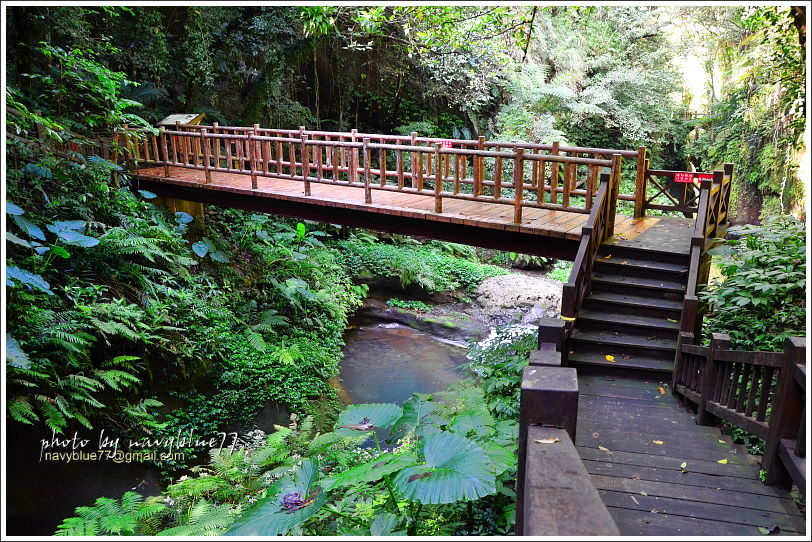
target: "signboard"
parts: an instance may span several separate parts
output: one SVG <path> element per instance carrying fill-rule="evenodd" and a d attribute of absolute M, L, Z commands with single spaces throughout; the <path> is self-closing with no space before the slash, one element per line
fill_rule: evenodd
<path fill-rule="evenodd" d="M 191 114 L 173 114 L 168 116 L 159 122 L 157 126 L 171 126 L 176 124 L 176 122 L 180 122 L 180 124 L 199 124 L 205 116 L 205 113 L 193 113 Z"/>
<path fill-rule="evenodd" d="M 674 172 L 674 182 L 681 183 L 689 183 L 698 184 L 702 181 L 707 180 L 713 180 L 713 174 L 696 172 Z"/>
<path fill-rule="evenodd" d="M 453 146 L 452 142 L 448 140 L 442 140 L 441 143 L 441 147 L 444 148 L 452 148 Z"/>

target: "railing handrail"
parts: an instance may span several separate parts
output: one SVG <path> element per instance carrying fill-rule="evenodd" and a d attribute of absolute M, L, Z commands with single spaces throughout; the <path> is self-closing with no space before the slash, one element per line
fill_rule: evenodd
<path fill-rule="evenodd" d="M 365 188 L 365 203 L 371 203 L 371 192 L 379 190 L 428 195 L 435 197 L 435 212 L 442 213 L 442 198 L 469 200 L 513 205 L 515 224 L 522 224 L 523 208 L 538 208 L 592 214 L 600 168 L 609 168 L 616 179 L 619 175 L 619 152 L 610 159 L 560 155 L 558 147 L 552 144 L 552 154 L 527 152 L 530 147 L 538 149 L 538 145 L 514 143 L 504 149 L 483 139 L 466 141 L 470 148 L 448 148 L 441 145 L 445 140 L 438 138 L 423 138 L 434 142 L 433 147 L 417 145 L 417 136 L 384 136 L 375 134 L 375 141 L 362 133 L 315 132 L 304 130 L 277 130 L 255 127 L 230 127 L 174 124 L 153 134 L 131 138 L 125 133 L 127 151 L 138 162 L 163 166 L 168 177 L 170 166 L 204 170 L 209 183 L 213 172 L 239 173 L 251 176 L 251 187 L 256 190 L 259 176 L 303 181 L 305 194 L 310 195 L 310 183 L 356 186 Z M 486 175 L 485 160 L 491 165 L 492 172 Z M 318 134 L 325 134 L 323 139 L 313 139 Z M 434 188 L 426 187 L 424 183 L 434 183 Z"/>
<path fill-rule="evenodd" d="M 595 258 L 599 248 L 602 243 L 613 236 L 614 212 L 614 205 L 616 201 L 612 196 L 619 182 L 620 155 L 614 155 L 612 173 L 602 175 L 599 189 L 589 218 L 582 229 L 581 239 L 572 270 L 567 282 L 563 287 L 562 298 L 561 316 L 573 320 L 577 315 L 584 298 L 588 294 L 591 281 L 591 273 Z"/>
<path fill-rule="evenodd" d="M 544 150 L 552 150 L 556 148 L 562 152 L 599 154 L 606 155 L 620 154 L 625 157 L 638 157 L 641 150 L 617 149 L 611 149 L 560 145 L 526 142 L 491 140 L 483 140 L 487 146 L 514 148 L 530 148 Z M 327 131 L 321 130 L 260 128 L 257 130 L 293 134 L 304 134 L 310 136 L 347 137 L 379 139 L 387 139 L 401 141 L 408 141 L 412 140 L 412 135 L 370 133 L 354 131 Z M 453 144 L 477 146 L 481 140 L 420 136 L 416 136 L 416 142 L 437 143 L 448 142 Z M 176 124 L 181 127 L 196 130 L 203 129 L 215 129 L 242 131 L 253 131 L 254 127 L 188 124 Z"/>
<path fill-rule="evenodd" d="M 785 485 L 794 482 L 803 490 L 806 468 L 800 468 L 800 463 L 805 462 L 805 420 L 803 415 L 805 396 L 805 338 L 790 337 L 783 352 L 744 351 L 729 349 L 730 336 L 714 332 L 709 346 L 693 345 L 695 337 L 691 332 L 680 332 L 672 389 L 678 394 L 694 402 L 697 407 L 696 422 L 703 425 L 715 424 L 718 419 L 732 423 L 766 441 L 763 462 L 767 475 L 767 482 Z"/>

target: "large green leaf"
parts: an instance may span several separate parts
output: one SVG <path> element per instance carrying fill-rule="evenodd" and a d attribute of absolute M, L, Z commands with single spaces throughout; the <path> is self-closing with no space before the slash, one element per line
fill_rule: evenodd
<path fill-rule="evenodd" d="M 15 215 L 19 216 L 25 213 L 23 209 L 17 205 L 7 200 L 6 205 L 6 214 Z"/>
<path fill-rule="evenodd" d="M 393 426 L 388 440 L 391 442 L 403 437 L 413 430 L 419 436 L 424 436 L 440 430 L 435 426 L 447 423 L 447 421 L 438 414 L 439 404 L 432 401 L 430 395 L 418 393 L 413 393 L 411 397 L 403 403 L 403 413 L 399 420 Z"/>
<path fill-rule="evenodd" d="M 31 365 L 29 357 L 22 349 L 18 342 L 8 333 L 6 333 L 6 361 L 9 365 L 20 368 L 28 369 Z"/>
<path fill-rule="evenodd" d="M 363 482 L 375 482 L 387 475 L 398 471 L 406 467 L 413 465 L 417 462 L 417 457 L 409 454 L 396 455 L 392 454 L 383 454 L 370 461 L 329 477 L 322 480 L 322 486 L 324 490 L 331 490 L 337 487 L 343 487 Z"/>
<path fill-rule="evenodd" d="M 483 406 L 482 408 L 466 410 L 456 415 L 450 427 L 452 431 L 462 436 L 467 436 L 469 432 L 473 431 L 476 436 L 484 436 L 493 432 L 493 428 L 495 423 L 492 417 Z"/>
<path fill-rule="evenodd" d="M 13 219 L 24 233 L 29 237 L 43 241 L 45 241 L 45 235 L 41 228 L 27 219 L 19 215 L 12 215 Z"/>
<path fill-rule="evenodd" d="M 491 441 L 489 441 L 482 444 L 482 448 L 488 456 L 491 462 L 494 474 L 498 476 L 507 470 L 512 466 L 516 465 L 517 460 L 516 456 L 510 448 L 503 446 Z"/>
<path fill-rule="evenodd" d="M 13 287 L 17 286 L 16 281 L 29 287 L 34 287 L 50 295 L 54 295 L 50 288 L 50 284 L 41 276 L 19 268 L 15 266 L 7 266 L 6 270 L 7 278 L 7 284 Z"/>
<path fill-rule="evenodd" d="M 207 244 L 203 241 L 199 241 L 192 244 L 192 249 L 196 255 L 202 258 L 209 252 L 209 248 Z"/>
<path fill-rule="evenodd" d="M 449 432 L 441 432 L 426 437 L 424 447 L 425 465 L 408 467 L 400 471 L 394 478 L 394 484 L 406 498 L 426 504 L 452 503 L 464 500 L 475 500 L 496 491 L 495 478 L 493 474 L 491 460 L 483 449 L 470 440 Z"/>
<path fill-rule="evenodd" d="M 350 405 L 340 414 L 336 426 L 336 433 L 346 436 L 355 436 L 363 432 L 371 432 L 377 429 L 390 427 L 402 416 L 403 410 L 399 405 L 387 403 L 372 403 L 370 404 Z"/>
<path fill-rule="evenodd" d="M 288 478 L 273 495 L 262 500 L 240 517 L 224 534 L 230 536 L 275 536 L 287 533 L 313 516 L 327 502 L 329 494 L 314 485 L 319 471 L 318 461 L 311 459 L 304 459 L 302 464 L 294 469 L 293 479 Z"/>

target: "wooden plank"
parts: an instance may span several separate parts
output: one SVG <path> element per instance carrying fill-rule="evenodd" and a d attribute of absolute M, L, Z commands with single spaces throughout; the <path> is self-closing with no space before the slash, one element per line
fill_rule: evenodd
<path fill-rule="evenodd" d="M 669 437 L 665 429 L 659 438 L 654 438 L 650 435 L 636 435 L 630 432 L 623 433 L 617 432 L 601 432 L 597 438 L 579 433 L 576 438 L 576 446 L 595 447 L 602 446 L 612 451 L 622 451 L 669 457 L 679 457 L 685 460 L 698 459 L 726 460 L 730 464 L 749 464 L 747 457 L 736 449 L 732 449 L 725 443 L 701 441 L 697 438 L 678 440 Z"/>
<path fill-rule="evenodd" d="M 632 510 L 627 508 L 609 507 L 610 513 L 617 524 L 623 536 L 652 536 L 660 539 L 664 536 L 700 536 L 704 537 L 713 536 L 763 536 L 757 526 L 731 523 L 717 519 L 709 520 L 655 512 L 651 512 L 657 508 L 646 510 Z"/>
<path fill-rule="evenodd" d="M 606 452 L 593 447 L 578 447 L 579 454 L 582 459 L 617 463 L 682 471 L 682 463 L 687 462 L 685 458 L 677 457 L 656 456 L 642 453 L 619 451 Z M 730 464 L 723 465 L 704 459 L 694 459 L 689 463 L 690 471 L 718 476 L 726 476 L 753 479 L 758 479 L 758 469 L 752 464 Z"/>
<path fill-rule="evenodd" d="M 644 496 L 642 493 L 654 496 L 705 503 L 721 504 L 771 512 L 787 514 L 798 514 L 797 508 L 791 499 L 731 491 L 725 491 L 720 489 L 692 486 L 679 485 L 645 480 L 637 480 L 599 475 L 592 475 L 592 479 L 597 489 L 621 492 Z"/>
<path fill-rule="evenodd" d="M 779 498 L 787 498 L 786 492 L 767 485 L 756 479 L 723 476 L 692 472 L 690 462 L 684 470 L 662 469 L 591 460 L 584 460 L 584 464 L 590 474 L 600 475 L 643 480 L 703 487 L 741 492 L 756 495 L 764 495 Z"/>

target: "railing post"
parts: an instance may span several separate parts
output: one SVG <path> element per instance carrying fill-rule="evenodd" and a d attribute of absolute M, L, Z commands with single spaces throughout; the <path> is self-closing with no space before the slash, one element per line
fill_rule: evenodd
<path fill-rule="evenodd" d="M 782 438 L 794 438 L 797 434 L 803 411 L 803 398 L 795 381 L 795 375 L 796 365 L 805 363 L 806 340 L 801 337 L 789 337 L 786 343 L 783 362 L 781 366 L 771 414 L 768 423 L 769 430 L 762 461 L 766 474 L 765 483 L 789 488 L 792 484 L 792 479 L 780 457 L 780 446 Z"/>
<path fill-rule="evenodd" d="M 251 179 L 252 189 L 257 189 L 258 185 L 256 168 L 254 154 L 253 149 L 254 143 L 253 139 L 254 135 L 253 129 L 252 131 L 248 132 L 246 149 L 245 151 L 248 155 L 247 157 L 249 162 Z"/>
<path fill-rule="evenodd" d="M 672 373 L 671 389 L 672 394 L 676 394 L 676 386 L 683 383 L 679 378 L 682 372 L 683 357 L 682 352 L 682 346 L 688 344 L 693 344 L 694 333 L 685 331 L 680 331 L 677 341 L 675 355 L 674 367 Z"/>
<path fill-rule="evenodd" d="M 527 438 L 529 425 L 540 425 L 558 427 L 565 429 L 574 443 L 577 422 L 578 396 L 577 374 L 575 368 L 527 366 L 523 370 L 520 397 L 518 467 L 516 487 L 517 502 L 516 513 L 516 521 L 517 535 L 523 527 L 525 512 L 524 491 L 526 480 Z"/>
<path fill-rule="evenodd" d="M 434 144 L 435 168 L 434 190 L 435 204 L 435 213 L 442 213 L 442 198 L 441 194 L 443 186 L 442 179 L 441 154 L 440 151 L 441 146 L 438 142 Z"/>
<path fill-rule="evenodd" d="M 612 168 L 610 188 L 607 194 L 607 211 L 605 235 L 601 241 L 612 238 L 614 234 L 614 229 L 616 214 L 617 202 L 621 177 L 622 155 L 618 154 L 612 154 Z"/>
<path fill-rule="evenodd" d="M 364 171 L 364 185 L 365 203 L 370 204 L 372 203 L 371 195 L 370 176 L 370 156 L 368 147 L 370 140 L 369 138 L 363 138 L 363 149 Z"/>
<path fill-rule="evenodd" d="M 513 174 L 514 193 L 515 197 L 514 204 L 514 217 L 513 222 L 517 224 L 521 224 L 522 220 L 523 180 L 524 182 L 524 149 L 518 147 L 515 151 Z"/>
<path fill-rule="evenodd" d="M 550 200 L 553 204 L 557 203 L 557 199 L 559 170 L 559 162 L 553 161 L 551 165 L 550 190 Z M 550 154 L 555 156 L 559 155 L 559 150 L 560 142 L 556 141 L 552 143 L 552 148 Z"/>
<path fill-rule="evenodd" d="M 482 194 L 484 175 L 484 157 L 480 155 L 476 156 L 475 157 L 473 165 L 474 187 L 473 189 L 474 193 L 474 197 L 478 197 Z M 483 136 L 479 136 L 477 142 L 477 150 L 484 151 L 486 138 Z"/>
<path fill-rule="evenodd" d="M 302 167 L 302 172 L 304 183 L 305 196 L 311 196 L 311 187 L 309 178 L 310 168 L 307 145 L 308 135 L 304 134 L 300 128 L 301 145 Z"/>
<path fill-rule="evenodd" d="M 645 217 L 645 209 L 644 204 L 646 200 L 647 184 L 646 172 L 647 173 L 646 147 L 641 145 L 638 149 L 635 194 L 634 211 L 633 218 L 640 218 Z"/>
<path fill-rule="evenodd" d="M 205 183 L 211 183 L 210 158 L 210 141 L 207 137 L 207 131 L 205 128 L 201 128 L 200 132 L 200 137 L 202 141 L 203 153 L 203 163 L 205 175 Z"/>
<path fill-rule="evenodd" d="M 349 171 L 349 183 L 358 183 L 358 149 L 353 146 L 350 150 L 349 165 L 348 163 Z M 352 143 L 356 143 L 356 139 L 357 129 L 353 128 L 351 131 L 351 135 L 350 138 Z"/>
<path fill-rule="evenodd" d="M 161 126 L 160 131 L 161 146 L 163 154 L 164 176 L 168 178 L 170 174 L 169 169 L 169 158 L 167 137 L 165 127 Z M 116 151 L 116 156 L 118 153 Z"/>
<path fill-rule="evenodd" d="M 717 383 L 718 365 L 715 359 L 716 351 L 729 349 L 730 343 L 730 339 L 728 335 L 719 333 L 712 333 L 710 345 L 703 371 L 702 379 L 700 387 L 700 394 L 695 421 L 699 425 L 716 425 L 718 419 L 706 410 L 706 406 L 709 399 L 712 398 Z"/>

